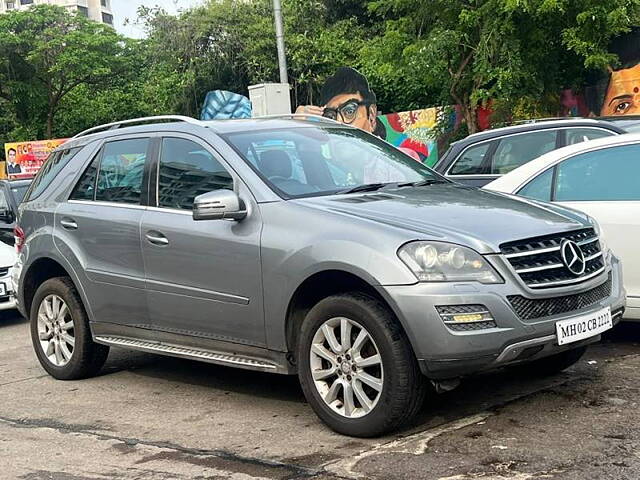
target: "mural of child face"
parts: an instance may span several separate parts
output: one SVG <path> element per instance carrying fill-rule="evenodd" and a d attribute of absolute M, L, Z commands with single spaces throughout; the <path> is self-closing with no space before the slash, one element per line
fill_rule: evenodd
<path fill-rule="evenodd" d="M 353 94 L 347 93 L 337 95 L 330 99 L 325 106 L 323 115 L 346 124 L 359 128 L 368 132 L 373 132 L 375 126 L 376 106 L 369 103 L 364 102 L 361 94 L 357 93 Z"/>
<path fill-rule="evenodd" d="M 600 114 L 603 116 L 640 114 L 640 63 L 633 67 L 612 72 L 602 108 Z"/>

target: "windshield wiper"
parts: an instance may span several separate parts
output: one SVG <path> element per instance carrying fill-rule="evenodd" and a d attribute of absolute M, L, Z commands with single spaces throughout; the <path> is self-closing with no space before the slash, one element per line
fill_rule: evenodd
<path fill-rule="evenodd" d="M 414 187 L 427 186 L 435 184 L 449 183 L 448 181 L 439 179 L 427 179 L 425 180 L 413 182 L 401 183 L 397 185 L 398 188 L 403 187 Z"/>
<path fill-rule="evenodd" d="M 345 194 L 361 192 L 375 191 L 388 185 L 388 183 L 370 183 L 361 185 L 339 192 L 341 194 Z"/>

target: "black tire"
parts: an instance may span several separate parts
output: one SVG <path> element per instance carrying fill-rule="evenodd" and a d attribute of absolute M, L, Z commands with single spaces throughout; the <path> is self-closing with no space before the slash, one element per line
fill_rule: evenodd
<path fill-rule="evenodd" d="M 62 380 L 72 380 L 90 377 L 98 373 L 107 359 L 109 347 L 94 342 L 90 331 L 88 318 L 79 295 L 72 281 L 67 277 L 57 277 L 45 281 L 37 290 L 32 302 L 30 314 L 30 327 L 33 346 L 39 361 L 43 368 L 54 378 Z M 38 331 L 38 312 L 41 304 L 46 297 L 53 294 L 61 298 L 66 304 L 70 315 L 73 321 L 73 334 L 75 338 L 75 344 L 69 360 L 65 365 L 59 366 L 50 361 L 41 346 Z"/>
<path fill-rule="evenodd" d="M 422 407 L 427 389 L 426 380 L 421 374 L 414 354 L 407 337 L 395 317 L 384 304 L 368 295 L 356 292 L 331 296 L 322 300 L 309 311 L 302 324 L 298 346 L 297 357 L 299 369 L 299 378 L 305 397 L 316 413 L 329 427 L 339 433 L 356 437 L 373 437 L 395 430 L 409 422 Z M 326 321 L 336 317 L 346 317 L 358 323 L 366 329 L 378 348 L 384 369 L 383 384 L 378 401 L 369 413 L 359 418 L 348 418 L 335 411 L 324 401 L 314 383 L 311 370 L 310 351 L 315 333 Z"/>
<path fill-rule="evenodd" d="M 529 374 L 542 377 L 554 375 L 570 367 L 579 361 L 587 350 L 587 346 L 582 346 L 533 361 L 522 365 L 521 368 Z"/>

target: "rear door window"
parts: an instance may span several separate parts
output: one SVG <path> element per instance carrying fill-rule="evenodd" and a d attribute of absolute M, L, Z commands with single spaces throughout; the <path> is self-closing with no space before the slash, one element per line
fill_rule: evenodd
<path fill-rule="evenodd" d="M 496 175 L 503 175 L 528 162 L 546 153 L 556 149 L 557 130 L 546 130 L 508 136 L 501 139 L 492 158 L 490 173 Z"/>
<path fill-rule="evenodd" d="M 149 146 L 149 139 L 144 138 L 131 139 L 107 142 L 104 146 L 97 179 L 95 200 L 132 204 L 139 204 L 141 199 L 142 183 L 145 163 Z"/>
<path fill-rule="evenodd" d="M 626 145 L 601 149 L 577 155 L 562 162 L 557 167 L 555 196 L 554 201 L 640 201 L 640 145 Z"/>
<path fill-rule="evenodd" d="M 606 137 L 614 135 L 614 133 L 608 130 L 591 128 L 582 127 L 580 128 L 570 128 L 566 130 L 566 145 L 570 145 L 580 143 L 585 141 L 597 139 Z"/>

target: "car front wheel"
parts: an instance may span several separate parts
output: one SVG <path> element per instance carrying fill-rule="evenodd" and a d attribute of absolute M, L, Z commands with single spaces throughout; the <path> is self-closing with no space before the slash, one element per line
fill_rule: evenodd
<path fill-rule="evenodd" d="M 391 312 L 379 300 L 360 293 L 352 293 L 332 296 L 321 301 L 311 309 L 303 322 L 298 352 L 299 374 L 301 384 L 307 400 L 321 419 L 337 432 L 352 436 L 367 437 L 379 435 L 396 429 L 411 419 L 422 405 L 425 391 L 425 383 L 407 338 Z"/>

